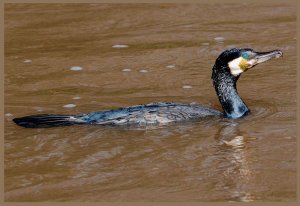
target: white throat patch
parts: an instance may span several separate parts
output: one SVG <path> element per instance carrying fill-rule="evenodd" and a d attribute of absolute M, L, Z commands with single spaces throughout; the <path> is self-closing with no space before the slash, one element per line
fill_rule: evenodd
<path fill-rule="evenodd" d="M 243 72 L 243 71 L 240 66 L 240 64 L 243 59 L 244 58 L 241 57 L 237 58 L 229 62 L 228 65 L 230 69 L 231 74 L 235 76 L 237 76 Z"/>

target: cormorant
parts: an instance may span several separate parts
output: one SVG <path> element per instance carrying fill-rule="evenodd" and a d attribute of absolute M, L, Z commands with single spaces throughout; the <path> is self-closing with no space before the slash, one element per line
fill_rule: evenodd
<path fill-rule="evenodd" d="M 240 118 L 248 114 L 250 110 L 238 94 L 236 87 L 236 83 L 242 73 L 258 64 L 274 58 L 278 58 L 282 56 L 282 52 L 277 50 L 266 52 L 257 52 L 248 48 L 234 48 L 222 52 L 216 60 L 212 70 L 212 80 L 218 97 L 223 109 L 223 113 L 208 107 L 195 104 L 188 104 L 166 103 L 159 102 L 122 108 L 118 109 L 72 115 L 61 115 L 49 114 L 35 115 L 12 119 L 17 125 L 29 128 L 34 128 L 60 126 L 79 124 L 115 125 L 138 125 L 165 124 L 171 122 L 200 119 L 209 116 L 217 116 L 234 119 Z"/>

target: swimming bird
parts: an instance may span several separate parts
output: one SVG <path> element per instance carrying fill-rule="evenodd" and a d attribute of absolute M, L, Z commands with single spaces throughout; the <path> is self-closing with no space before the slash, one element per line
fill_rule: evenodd
<path fill-rule="evenodd" d="M 162 124 L 187 120 L 199 120 L 209 116 L 216 116 L 234 119 L 240 118 L 248 114 L 250 110 L 238 94 L 236 87 L 236 83 L 242 73 L 259 64 L 268 60 L 281 57 L 284 54 L 279 50 L 275 50 L 267 52 L 257 52 L 249 48 L 234 48 L 223 51 L 216 60 L 212 70 L 212 81 L 219 100 L 223 108 L 223 112 L 221 112 L 209 107 L 196 104 L 186 104 L 168 103 L 160 102 L 133 106 L 110 110 L 72 115 L 65 115 L 45 114 L 28 116 L 12 119 L 17 125 L 28 128 L 35 128 L 59 126 L 73 125 L 77 124 L 118 125 L 135 125 L 139 126 L 143 125 Z"/>

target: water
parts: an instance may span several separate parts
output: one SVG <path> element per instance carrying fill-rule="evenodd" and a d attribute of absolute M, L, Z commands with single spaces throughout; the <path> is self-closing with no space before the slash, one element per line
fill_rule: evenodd
<path fill-rule="evenodd" d="M 8 4 L 5 8 L 5 115 L 5 138 L 5 201 L 12 201 L 243 201 L 296 201 L 296 18 L 294 6 L 282 4 L 228 4 L 224 5 L 204 4 L 141 4 L 121 5 L 111 4 Z M 196 102 L 222 110 L 211 83 L 211 68 L 217 56 L 225 49 L 233 47 L 249 47 L 259 51 L 282 49 L 284 57 L 260 65 L 244 73 L 238 83 L 239 93 L 252 111 L 251 115 L 239 120 L 230 120 L 214 118 L 199 122 L 193 122 L 148 128 L 117 128 L 94 126 L 77 126 L 42 129 L 26 129 L 16 126 L 10 119 L 26 115 L 47 113 L 70 114 L 108 109 L 160 101 L 184 103 Z M 79 71 L 70 71 L 75 64 L 85 69 Z M 76 104 L 76 107 L 64 108 L 69 104 Z M 177 65 L 171 69 L 165 67 L 169 65 Z M 117 49 L 115 45 L 127 45 Z M 190 85 L 186 90 L 183 85 Z"/>

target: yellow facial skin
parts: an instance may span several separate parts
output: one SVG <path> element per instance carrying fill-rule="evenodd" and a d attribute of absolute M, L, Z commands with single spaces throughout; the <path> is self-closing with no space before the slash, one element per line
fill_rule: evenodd
<path fill-rule="evenodd" d="M 236 76 L 246 71 L 253 66 L 253 60 L 248 60 L 242 57 L 239 57 L 235 59 L 228 63 L 228 65 L 230 69 L 231 74 L 235 76 Z"/>
<path fill-rule="evenodd" d="M 247 71 L 250 67 L 251 69 L 251 64 L 249 64 L 247 59 L 242 58 L 242 59 L 239 64 L 239 66 L 243 72 Z"/>

